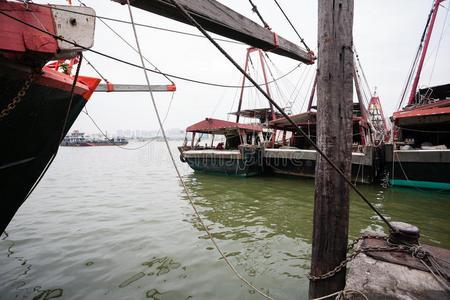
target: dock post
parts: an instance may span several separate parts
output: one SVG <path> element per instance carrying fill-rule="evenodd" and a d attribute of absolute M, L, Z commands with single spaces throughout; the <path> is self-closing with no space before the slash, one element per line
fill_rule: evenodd
<path fill-rule="evenodd" d="M 352 36 L 354 0 L 318 0 L 318 60 L 317 83 L 317 131 L 319 148 L 350 178 L 351 164 L 352 131 L 353 67 Z M 314 298 L 321 297 L 344 289 L 346 272 L 345 267 L 333 276 L 326 279 L 314 279 L 314 277 L 326 274 L 340 264 L 346 257 L 348 238 L 349 206 L 349 186 L 344 180 L 322 157 L 318 155 L 316 167 L 312 250 L 309 297 Z"/>

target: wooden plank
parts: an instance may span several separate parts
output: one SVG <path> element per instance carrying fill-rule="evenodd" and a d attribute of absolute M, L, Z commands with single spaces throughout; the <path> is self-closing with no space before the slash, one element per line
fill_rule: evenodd
<path fill-rule="evenodd" d="M 340 168 L 346 177 L 350 179 L 351 171 L 352 143 L 353 56 L 352 49 L 353 10 L 354 4 L 353 0 L 344 0 L 338 1 L 318 0 L 319 19 L 318 32 L 319 55 L 317 78 L 317 139 L 319 148 Z M 349 186 L 345 181 L 324 158 L 320 155 L 317 159 L 316 171 L 312 251 L 311 276 L 323 275 L 337 267 L 346 258 L 348 238 L 349 206 Z M 345 288 L 346 268 L 343 269 L 328 279 L 310 280 L 309 299 L 325 296 Z"/>
<path fill-rule="evenodd" d="M 147 85 L 124 84 L 111 84 L 109 90 L 107 84 L 99 84 L 95 91 L 96 92 L 148 92 L 149 90 Z M 175 91 L 175 90 L 174 86 L 170 85 L 151 85 L 151 90 L 154 92 L 171 92 Z"/>
<path fill-rule="evenodd" d="M 177 0 L 177 2 L 187 10 L 202 26 L 206 30 L 234 40 L 236 40 L 263 50 L 268 51 L 300 61 L 306 64 L 313 64 L 315 57 L 297 45 L 279 36 L 278 37 L 278 48 L 274 41 L 274 33 L 218 2 L 213 0 L 198 0 L 194 1 L 186 0 Z M 132 6 L 160 15 L 191 25 L 179 12 L 169 0 L 136 0 L 130 1 Z M 123 4 L 128 3 L 124 0 L 111 0 Z"/>

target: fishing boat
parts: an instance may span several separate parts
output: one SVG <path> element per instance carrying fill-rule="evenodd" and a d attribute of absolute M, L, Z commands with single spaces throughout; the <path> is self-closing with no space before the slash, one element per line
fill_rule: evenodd
<path fill-rule="evenodd" d="M 352 161 L 351 173 L 352 181 L 362 183 L 373 183 L 381 178 L 384 171 L 384 144 L 389 134 L 379 98 L 375 91 L 369 101 L 364 95 L 370 95 L 370 87 L 365 79 L 365 87 L 362 83 L 361 75 L 365 78 L 361 64 L 355 49 L 354 48 L 355 58 L 353 76 L 358 102 L 353 103 L 352 150 Z M 285 117 L 272 120 L 268 126 L 274 130 L 274 142 L 271 146 L 264 149 L 264 161 L 266 168 L 277 174 L 307 177 L 314 178 L 317 154 L 305 137 L 296 131 L 296 127 L 291 124 Z M 290 116 L 293 122 L 316 143 L 317 108 L 313 104 L 316 88 L 317 77 L 315 78 L 306 112 Z M 364 104 L 367 103 L 368 110 Z"/>
<path fill-rule="evenodd" d="M 278 174 L 308 177 L 314 178 L 315 174 L 316 159 L 317 153 L 310 145 L 304 136 L 296 132 L 296 128 L 285 118 L 280 118 L 270 122 L 270 126 L 279 134 L 273 147 L 264 148 L 264 161 L 266 165 L 273 173 Z M 352 180 L 361 183 L 373 183 L 380 175 L 382 161 L 381 160 L 380 153 L 374 145 L 372 130 L 367 121 L 363 116 L 362 110 L 359 103 L 354 103 L 353 110 L 352 171 Z M 313 107 L 306 112 L 289 117 L 316 143 L 316 135 L 317 113 Z"/>
<path fill-rule="evenodd" d="M 393 124 L 393 134 L 392 141 L 386 149 L 386 168 L 390 175 L 389 179 L 390 185 L 446 190 L 450 190 L 450 84 L 433 86 L 417 89 L 421 73 L 436 17 L 440 4 L 444 0 L 435 0 L 431 11 L 428 17 L 427 23 L 413 67 L 409 76 L 410 80 L 405 86 L 399 107 L 408 99 L 407 105 L 393 114 L 392 118 Z"/>
<path fill-rule="evenodd" d="M 262 127 L 258 125 L 238 123 L 209 118 L 202 121 L 190 126 L 186 130 L 186 137 L 183 145 L 179 147 L 180 155 L 180 159 L 188 164 L 194 171 L 244 177 L 257 175 L 262 173 L 262 160 L 260 146 L 265 140 Z M 203 137 L 209 139 L 202 147 L 201 142 Z M 188 135 L 191 135 L 190 139 L 190 143 L 188 143 Z"/>
<path fill-rule="evenodd" d="M 4 230 L 18 209 L 32 191 L 52 162 L 62 138 L 68 131 L 97 86 L 101 79 L 79 76 L 76 82 L 72 75 L 57 71 L 53 67 L 45 66 L 48 61 L 58 59 L 70 59 L 76 57 L 83 49 L 58 40 L 54 36 L 63 36 L 69 40 L 75 40 L 86 48 L 93 46 L 95 18 L 59 11 L 29 3 L 0 1 L 0 111 L 0 132 L 2 143 L 7 149 L 0 158 L 0 187 L 2 198 L 0 209 L 0 233 Z M 95 14 L 92 8 L 64 6 L 66 9 L 91 14 Z M 47 34 L 37 29 L 50 32 L 53 36 Z"/>

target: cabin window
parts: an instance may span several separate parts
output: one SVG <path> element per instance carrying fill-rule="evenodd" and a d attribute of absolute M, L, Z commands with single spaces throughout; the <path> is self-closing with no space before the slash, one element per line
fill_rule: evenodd
<path fill-rule="evenodd" d="M 241 144 L 240 140 L 240 136 L 236 134 L 234 135 L 227 135 L 226 138 L 226 149 L 238 149 L 239 145 Z"/>

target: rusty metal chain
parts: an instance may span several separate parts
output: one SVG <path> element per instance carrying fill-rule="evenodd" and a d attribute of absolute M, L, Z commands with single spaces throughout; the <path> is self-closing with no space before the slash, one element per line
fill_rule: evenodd
<path fill-rule="evenodd" d="M 405 251 L 405 252 L 409 251 L 408 247 L 400 246 L 391 246 L 387 247 L 365 247 L 357 250 L 348 255 L 346 259 L 342 261 L 339 265 L 332 270 L 324 274 L 320 275 L 314 276 L 309 273 L 306 275 L 308 279 L 313 281 L 326 279 L 334 276 L 344 268 L 347 264 L 349 262 L 355 258 L 359 253 L 365 252 L 369 252 L 396 251 Z M 369 234 L 365 234 L 355 239 L 353 242 L 349 244 L 347 250 L 349 251 L 353 249 L 358 242 L 366 238 L 370 238 L 387 240 L 389 236 L 382 236 Z"/>
<path fill-rule="evenodd" d="M 2 110 L 0 114 L 0 121 L 2 121 L 5 117 L 9 115 L 10 112 L 14 110 L 17 104 L 21 102 L 23 96 L 24 96 L 31 85 L 33 78 L 33 74 L 30 74 L 24 84 L 20 91 L 17 94 L 7 106 L 7 107 Z"/>

